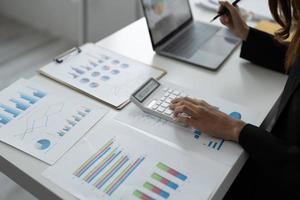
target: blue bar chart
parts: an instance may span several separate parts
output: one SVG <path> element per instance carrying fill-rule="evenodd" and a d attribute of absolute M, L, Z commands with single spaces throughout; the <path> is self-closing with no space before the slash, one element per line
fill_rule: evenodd
<path fill-rule="evenodd" d="M 5 125 L 9 123 L 11 119 L 10 117 L 9 119 L 9 117 L 2 114 L 0 114 L 0 123 L 3 125 Z"/>
<path fill-rule="evenodd" d="M 90 108 L 82 107 L 78 109 L 75 114 L 71 115 L 69 118 L 65 119 L 65 123 L 63 127 L 59 130 L 57 131 L 57 135 L 61 137 L 65 136 L 68 132 L 69 132 L 75 127 L 85 118 L 91 113 L 91 109 Z"/>
<path fill-rule="evenodd" d="M 16 99 L 10 99 L 11 102 L 16 104 L 16 108 L 17 108 L 23 111 L 27 110 L 30 106 L 29 104 L 22 102 Z"/>
<path fill-rule="evenodd" d="M 26 111 L 33 105 L 37 103 L 40 99 L 44 98 L 47 94 L 47 93 L 40 90 L 29 87 L 25 86 L 22 86 L 22 88 L 18 88 L 19 91 L 15 90 L 16 91 L 9 91 L 9 95 L 2 95 L 5 96 L 0 101 L 0 122 L 2 128 L 4 126 L 2 125 L 7 125 L 12 119 L 17 117 L 21 115 L 22 113 Z"/>

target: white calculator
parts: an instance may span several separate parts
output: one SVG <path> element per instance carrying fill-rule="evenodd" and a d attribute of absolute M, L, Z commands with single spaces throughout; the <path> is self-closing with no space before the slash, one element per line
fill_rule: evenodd
<path fill-rule="evenodd" d="M 177 98 L 186 96 L 184 93 L 174 88 L 169 87 L 160 83 L 156 80 L 153 78 L 151 78 L 132 94 L 130 100 L 135 104 L 141 109 L 145 112 L 156 116 L 166 120 L 174 122 L 173 113 L 173 112 L 169 107 L 171 101 Z"/>

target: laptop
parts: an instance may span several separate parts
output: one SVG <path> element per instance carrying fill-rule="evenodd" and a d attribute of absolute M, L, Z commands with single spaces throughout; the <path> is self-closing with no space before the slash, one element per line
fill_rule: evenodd
<path fill-rule="evenodd" d="M 192 14 L 190 5 L 188 0 L 141 0 L 142 5 L 146 19 L 154 51 L 158 54 L 199 66 L 214 70 L 218 69 L 238 45 L 240 43 L 240 39 L 234 36 L 228 29 L 197 21 L 194 20 Z"/>

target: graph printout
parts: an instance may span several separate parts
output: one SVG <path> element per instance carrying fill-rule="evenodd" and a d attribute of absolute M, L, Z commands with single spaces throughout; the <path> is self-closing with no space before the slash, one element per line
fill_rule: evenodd
<path fill-rule="evenodd" d="M 45 75 L 60 82 L 105 102 L 118 108 L 122 107 L 123 104 L 129 100 L 131 94 L 146 81 L 151 77 L 158 78 L 165 74 L 163 71 L 138 62 L 92 44 L 88 44 L 81 48 L 82 52 L 76 55 L 67 57 L 64 62 L 60 64 L 56 63 L 52 63 L 42 68 L 40 72 Z"/>
<path fill-rule="evenodd" d="M 132 129 L 114 121 L 103 123 L 88 134 L 61 159 L 54 165 L 46 170 L 43 175 L 47 178 L 75 196 L 80 199 L 134 199 L 150 200 L 157 199 L 159 200 L 168 199 L 180 200 L 185 199 L 208 199 L 229 171 L 230 167 L 216 162 L 210 159 L 200 156 L 195 157 L 173 148 Z"/>
<path fill-rule="evenodd" d="M 211 137 L 200 130 L 196 130 L 189 127 L 180 126 L 144 112 L 135 105 L 129 105 L 121 112 L 116 115 L 115 119 L 125 124 L 130 127 L 134 127 L 162 140 L 169 144 L 171 143 L 179 148 L 191 153 L 200 154 L 214 160 L 230 166 L 234 165 L 244 151 L 238 144 L 228 141 Z M 245 121 L 245 122 L 253 124 L 259 124 L 259 119 L 263 119 L 259 113 L 223 99 L 210 96 L 209 93 L 204 90 L 198 91 L 191 91 L 169 83 L 164 83 L 172 88 L 176 88 L 181 92 L 198 99 L 202 99 L 212 105 L 217 107 L 221 111 L 227 114 L 232 118 Z"/>
<path fill-rule="evenodd" d="M 53 164 L 59 158 L 71 147 L 98 121 L 104 116 L 106 110 L 89 102 L 84 101 L 74 101 L 62 96 L 57 96 L 53 91 L 51 92 L 46 88 L 37 83 L 25 80 L 20 80 L 2 91 L 0 95 L 0 140 L 21 150 L 49 164 Z"/>

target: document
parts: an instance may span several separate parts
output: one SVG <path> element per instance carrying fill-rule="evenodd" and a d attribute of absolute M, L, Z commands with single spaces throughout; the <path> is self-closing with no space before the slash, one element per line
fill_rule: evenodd
<path fill-rule="evenodd" d="M 197 200 L 208 199 L 219 185 L 231 168 L 221 164 L 200 155 L 196 156 L 191 155 L 164 144 L 137 131 L 113 121 L 102 124 L 99 124 L 95 130 L 91 132 L 83 139 L 59 161 L 53 166 L 48 169 L 42 174 L 47 178 L 56 184 L 80 199 L 87 199 L 91 200 L 95 199 L 112 199 L 116 200 L 123 199 L 156 199 L 161 200 L 165 199 L 182 200 L 182 199 Z"/>
<path fill-rule="evenodd" d="M 204 133 L 199 130 L 195 130 L 191 128 L 178 125 L 175 124 L 146 113 L 141 110 L 136 106 L 132 104 L 125 108 L 123 112 L 119 113 L 115 118 L 117 120 L 128 126 L 141 130 L 146 134 L 163 142 L 163 143 L 171 145 L 177 148 L 196 155 L 200 154 L 214 160 L 232 167 L 243 152 L 243 149 L 236 143 L 219 139 L 213 138 Z M 193 91 L 179 87 L 173 84 L 172 88 L 176 88 L 179 91 L 184 91 L 187 95 L 195 98 L 204 100 L 210 104 L 219 108 L 219 110 L 235 118 L 240 118 L 246 122 L 256 124 L 258 119 L 259 113 L 245 108 L 243 107 L 219 98 L 215 98 L 207 94 L 203 91 Z M 171 83 L 167 83 L 167 85 L 171 85 Z"/>
<path fill-rule="evenodd" d="M 83 136 L 107 113 L 107 109 L 85 100 L 77 99 L 79 100 L 70 99 L 56 94 L 55 91 L 43 86 L 38 83 L 22 79 L 3 90 L 0 94 L 0 127 L 0 141 L 4 142 L 33 156 L 49 164 L 53 164 L 67 151 Z"/>
<path fill-rule="evenodd" d="M 273 20 L 273 18 L 269 9 L 268 2 L 269 1 L 253 0 L 242 0 L 242 1 L 238 3 L 239 8 L 240 8 L 246 12 L 250 19 L 257 21 L 262 20 Z M 196 0 L 197 4 L 208 9 L 215 11 L 217 11 L 219 7 L 219 0 Z M 228 1 L 232 3 L 235 0 L 232 0 Z"/>
<path fill-rule="evenodd" d="M 129 100 L 131 94 L 146 81 L 150 78 L 159 78 L 165 74 L 165 71 L 138 62 L 93 44 L 87 44 L 81 47 L 81 53 L 68 55 L 64 58 L 62 63 L 58 63 L 54 62 L 44 67 L 40 71 L 41 73 L 61 83 L 111 105 L 116 108 L 122 108 Z"/>

